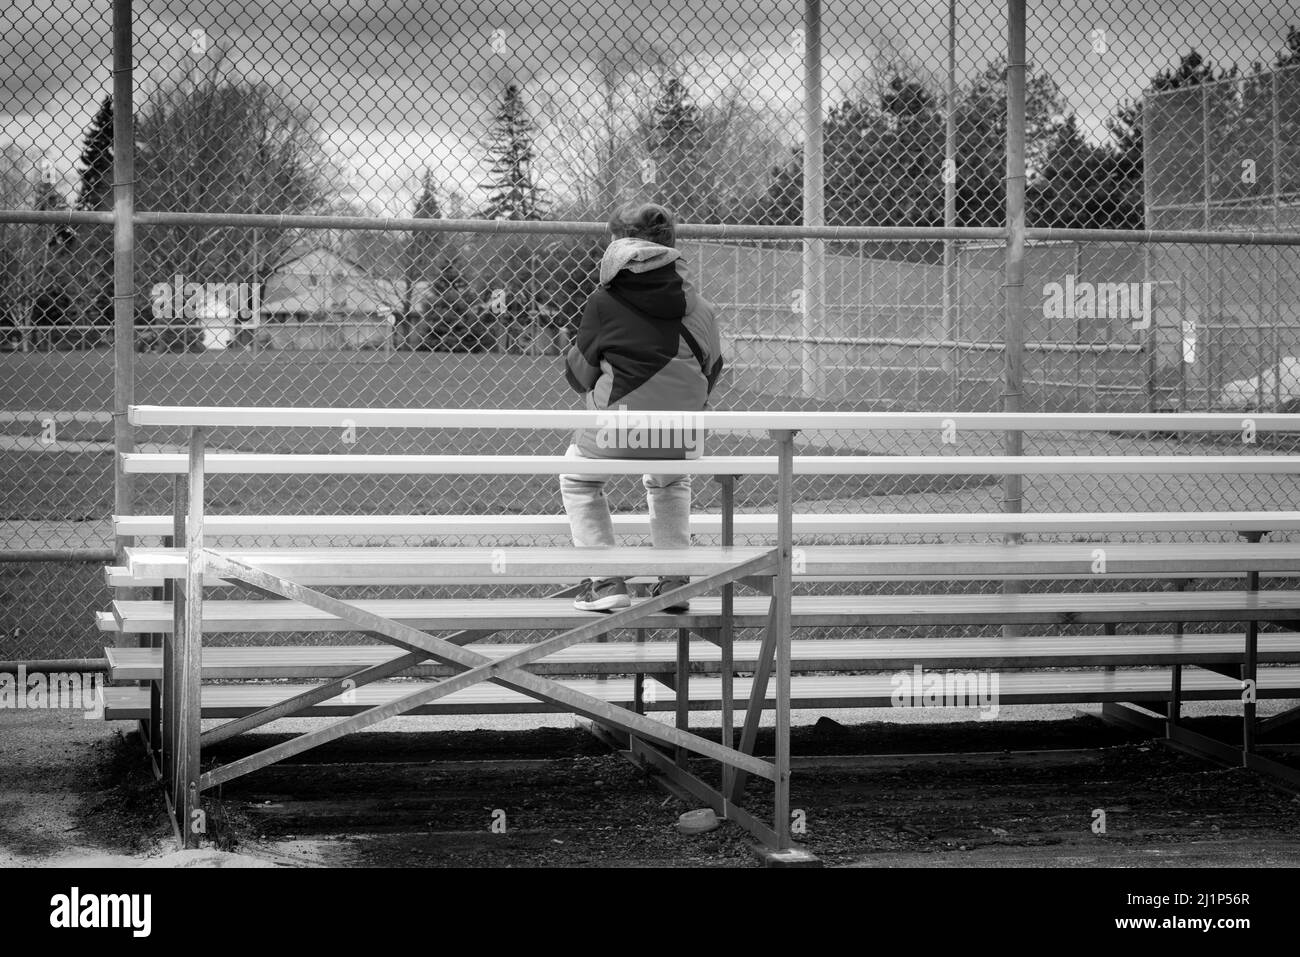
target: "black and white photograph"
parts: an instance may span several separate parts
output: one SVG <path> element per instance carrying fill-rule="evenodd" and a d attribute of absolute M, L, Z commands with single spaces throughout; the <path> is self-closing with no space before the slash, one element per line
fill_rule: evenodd
<path fill-rule="evenodd" d="M 919 891 L 935 932 L 951 885 L 989 913 L 1010 897 L 1058 934 L 1228 933 L 1281 926 L 1288 907 L 1254 889 L 1300 863 L 1300 8 L 1281 0 L 2 0 L 0 26 L 0 872 L 36 904 L 0 903 L 7 925 L 157 939 L 178 888 L 240 894 L 268 922 L 299 914 L 269 898 L 333 872 L 338 893 L 415 903 L 363 871 L 633 873 L 733 873 L 746 911 L 776 878 L 848 890 L 879 913 Z M 640 910 L 640 892 L 595 876 L 575 897 Z M 653 915 L 723 908 L 704 891 Z"/>

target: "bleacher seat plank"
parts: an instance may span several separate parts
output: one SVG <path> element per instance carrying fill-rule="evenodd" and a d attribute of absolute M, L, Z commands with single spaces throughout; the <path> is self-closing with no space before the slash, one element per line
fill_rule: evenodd
<path fill-rule="evenodd" d="M 701 577 L 719 573 L 769 553 L 769 549 L 758 547 L 697 546 L 685 549 L 658 549 L 647 547 L 618 547 L 607 549 L 564 547 L 522 547 L 500 548 L 466 547 L 369 547 L 254 549 L 222 549 L 223 556 L 256 566 L 269 573 L 303 584 L 398 584 L 465 580 L 483 583 L 534 582 L 564 583 L 602 575 L 685 575 Z M 184 577 L 186 567 L 186 551 L 178 548 L 126 548 L 125 553 L 130 574 L 166 578 Z"/>
<path fill-rule="evenodd" d="M 1283 532 L 1300 530 L 1300 511 L 1271 511 L 1142 512 L 941 513 L 807 513 L 792 516 L 796 535 L 891 534 L 1093 534 L 1135 532 Z M 205 535 L 230 537 L 287 535 L 329 537 L 376 536 L 570 535 L 570 523 L 566 515 L 210 515 L 205 516 Z M 114 516 L 114 534 L 125 537 L 166 536 L 173 533 L 173 517 L 168 515 Z M 736 534 L 775 534 L 776 517 L 769 513 L 741 513 L 734 516 Z M 649 517 L 637 514 L 612 515 L 617 534 L 649 535 Z M 721 530 L 721 515 L 696 513 L 691 516 L 691 531 L 697 534 L 718 534 Z"/>
<path fill-rule="evenodd" d="M 1028 704 L 1162 700 L 1168 697 L 1172 673 L 1164 668 L 1033 673 L 999 674 L 997 706 Z M 894 707 L 897 683 L 891 674 L 870 675 L 796 676 L 791 679 L 791 706 L 795 708 Z M 540 713 L 566 710 L 499 686 L 480 684 L 454 692 L 408 714 Z M 263 684 L 210 684 L 201 688 L 201 713 L 204 718 L 235 718 L 309 690 L 312 685 Z M 353 689 L 351 704 L 338 697 L 302 712 L 303 717 L 350 715 L 419 691 L 426 683 L 410 681 L 376 683 Z M 1183 673 L 1182 683 L 1183 700 L 1240 700 L 1240 680 L 1200 670 Z M 104 718 L 108 720 L 142 719 L 149 717 L 149 688 L 129 686 L 104 689 Z M 1300 694 L 1300 668 L 1266 667 L 1257 671 L 1257 695 L 1262 698 L 1292 697 Z M 611 703 L 630 707 L 633 696 L 632 679 L 564 681 L 575 690 Z M 690 710 L 714 711 L 721 706 L 721 679 L 702 675 L 689 682 Z M 675 710 L 675 694 L 665 686 L 645 702 L 648 711 Z M 751 678 L 736 678 L 733 686 L 736 699 L 743 700 L 750 694 Z M 765 707 L 772 708 L 774 691 L 770 684 Z"/>
<path fill-rule="evenodd" d="M 1161 543 L 1108 542 L 1071 543 L 1038 542 L 1019 544 L 962 543 L 852 546 L 830 545 L 798 547 L 794 579 L 819 580 L 923 581 L 1004 578 L 1046 579 L 1070 577 L 1097 579 L 1122 576 L 1195 577 L 1300 572 L 1300 543 L 1281 542 Z M 686 550 L 620 546 L 607 549 L 439 546 L 419 548 L 374 546 L 326 548 L 222 548 L 224 555 L 302 584 L 401 584 L 541 582 L 564 583 L 595 575 L 709 575 L 758 557 L 767 550 L 757 547 L 694 546 Z M 125 548 L 129 575 L 143 579 L 176 578 L 185 574 L 186 554 L 182 548 Z M 1099 548 L 1104 551 L 1104 569 L 1098 570 Z"/>
<path fill-rule="evenodd" d="M 776 475 L 776 458 L 772 455 L 703 457 L 695 459 L 574 459 L 562 455 L 364 454 L 258 453 L 213 452 L 205 454 L 204 467 L 206 474 L 270 474 L 303 475 L 309 474 L 424 475 L 556 475 L 580 471 L 585 474 L 622 475 L 627 474 Z M 188 455 L 184 453 L 122 453 L 123 471 L 132 474 L 188 474 Z"/>
<path fill-rule="evenodd" d="M 1214 574 L 1244 574 L 1250 571 L 1300 572 L 1300 543 L 1275 542 L 1163 543 L 1106 542 L 1070 543 L 1036 542 L 1020 544 L 984 544 L 962 543 L 852 546 L 826 545 L 799 547 L 801 570 L 795 571 L 796 582 L 802 574 L 831 578 L 913 580 L 942 580 L 963 576 L 981 578 L 1021 577 L 1050 579 L 1062 575 L 1090 575 L 1098 579 L 1125 574 L 1192 577 Z M 1104 570 L 1095 564 L 1104 558 Z"/>
<path fill-rule="evenodd" d="M 135 575 L 125 566 L 110 566 L 103 567 L 105 585 L 110 589 L 125 588 L 162 587 L 164 583 L 162 576 Z"/>
<path fill-rule="evenodd" d="M 922 624 L 1100 624 L 1116 622 L 1278 620 L 1300 618 L 1300 591 L 1092 592 L 1005 594 L 891 595 L 797 595 L 792 598 L 792 615 L 795 626 L 876 626 Z M 599 613 L 575 611 L 568 599 L 491 598 L 487 599 L 358 599 L 354 604 L 372 613 L 429 631 L 486 628 L 504 631 L 520 629 L 570 629 L 599 617 Z M 353 626 L 325 612 L 294 601 L 205 601 L 204 633 L 330 632 L 356 630 Z M 112 604 L 112 618 L 123 633 L 170 633 L 173 626 L 172 604 L 164 601 L 117 601 Z M 656 614 L 644 620 L 643 628 L 720 628 L 722 621 L 720 597 L 693 598 L 690 611 L 682 615 Z M 732 623 L 739 628 L 765 626 L 770 600 L 765 596 L 736 596 Z"/>
<path fill-rule="evenodd" d="M 938 433 L 949 429 L 987 431 L 1182 432 L 1240 432 L 1247 418 L 1259 432 L 1300 430 L 1300 421 L 1294 413 L 1145 413 L 929 412 L 773 411 L 707 410 L 692 414 L 692 422 L 706 429 L 725 429 L 766 433 L 770 430 L 823 431 L 917 431 Z M 339 429 L 348 424 L 361 428 L 470 429 L 571 429 L 609 424 L 609 412 L 582 410 L 295 407 L 188 406 L 131 405 L 127 419 L 135 425 L 198 426 L 315 427 Z M 655 410 L 647 415 L 681 415 Z"/>
<path fill-rule="evenodd" d="M 796 475 L 875 475 L 1200 474 L 1300 474 L 1300 456 L 1279 454 L 1251 455 L 1139 455 L 1015 456 L 993 455 L 795 455 L 793 466 Z M 556 475 L 577 471 L 574 459 L 559 455 L 472 455 L 261 453 L 211 452 L 204 456 L 206 474 L 315 474 L 420 475 Z M 776 455 L 705 456 L 695 459 L 582 459 L 581 472 L 591 474 L 777 475 Z M 130 474 L 187 474 L 187 453 L 122 453 L 123 470 Z"/>
<path fill-rule="evenodd" d="M 1243 660 L 1245 635 L 1239 633 L 1218 634 L 929 639 L 798 639 L 791 643 L 792 668 L 798 671 L 871 670 L 905 670 L 919 663 L 928 668 L 998 668 L 1077 667 L 1110 663 L 1120 665 L 1229 664 Z M 207 646 L 202 649 L 202 673 L 205 680 L 252 678 L 335 678 L 389 660 L 399 652 L 386 645 L 288 646 Z M 561 675 L 672 673 L 676 667 L 676 642 L 654 641 L 641 643 L 621 641 L 572 645 L 528 667 L 538 674 Z M 162 648 L 105 648 L 112 680 L 156 680 L 162 678 Z M 1258 655 L 1261 662 L 1300 663 L 1300 632 L 1267 632 L 1258 637 Z M 691 671 L 716 674 L 721 664 L 721 649 L 708 641 L 690 642 Z M 739 640 L 734 647 L 734 670 L 744 672 L 756 669 L 760 642 Z M 475 644 L 475 651 L 499 660 L 526 647 L 518 644 Z M 444 676 L 457 672 L 448 665 L 431 664 L 419 667 L 421 675 Z"/>

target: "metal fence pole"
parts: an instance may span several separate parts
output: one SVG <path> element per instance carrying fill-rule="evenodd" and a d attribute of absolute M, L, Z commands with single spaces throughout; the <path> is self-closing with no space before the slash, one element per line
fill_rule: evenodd
<path fill-rule="evenodd" d="M 1003 412 L 1019 412 L 1022 406 L 1024 350 L 1025 200 L 1025 0 L 1008 0 L 1007 139 L 1005 213 L 1007 225 L 1005 283 Z M 1003 476 L 1003 511 L 1019 513 L 1022 509 L 1022 476 L 1016 474 Z M 1023 432 L 1010 430 L 1005 433 L 1004 446 L 1006 456 L 1022 455 Z M 1007 581 L 1003 589 L 1011 593 L 1020 591 L 1020 583 Z M 1004 634 L 1014 636 L 1019 631 L 1015 626 L 1005 625 Z M 1008 542 L 1019 541 L 1019 535 L 1007 535 Z"/>
<path fill-rule="evenodd" d="M 950 228 L 956 226 L 956 88 L 955 84 L 956 54 L 955 38 L 956 26 L 956 0 L 948 0 L 948 36 L 945 108 L 944 226 Z M 941 339 L 955 340 L 953 316 L 954 301 L 955 241 L 947 238 L 944 242 L 943 255 L 943 332 Z M 942 362 L 942 370 L 952 378 L 954 407 L 958 400 L 957 361 L 960 349 L 954 344 Z"/>
<path fill-rule="evenodd" d="M 1280 249 L 1273 248 L 1267 251 L 1271 260 L 1273 277 L 1271 300 L 1274 382 L 1273 410 L 1277 411 L 1281 409 L 1282 356 L 1280 331 L 1281 327 L 1280 303 L 1281 299 Z M 1278 101 L 1278 81 L 1279 71 L 1272 72 L 1270 88 L 1271 169 L 1272 189 L 1272 231 L 1280 230 L 1280 129 Z"/>
<path fill-rule="evenodd" d="M 803 221 L 805 226 L 824 226 L 824 170 L 822 116 L 821 0 L 804 0 L 804 86 Z M 801 325 L 801 391 L 804 396 L 817 396 L 819 389 L 818 350 L 812 341 L 813 337 L 824 333 L 825 258 L 824 239 L 804 239 L 803 246 L 802 281 L 803 287 Z"/>
<path fill-rule="evenodd" d="M 1148 230 L 1155 228 L 1150 170 L 1146 163 L 1145 153 L 1150 147 L 1150 105 L 1155 100 L 1149 96 L 1144 102 L 1140 117 L 1144 155 L 1144 174 L 1142 178 L 1144 224 Z M 1159 330 L 1154 308 L 1147 340 L 1149 352 L 1147 364 L 1148 411 L 1154 412 L 1158 410 L 1159 344 Z M 1180 381 L 1185 382 L 1185 369 L 1183 365 L 1183 345 L 1185 313 L 1180 304 L 1177 335 L 1177 358 Z M 1150 252 L 1150 244 L 1143 244 L 1144 281 L 1153 282 L 1152 271 L 1155 267 Z M 1180 403 L 1179 411 L 1184 411 Z"/>
<path fill-rule="evenodd" d="M 127 410 L 134 402 L 134 262 L 135 258 L 134 213 L 134 157 L 132 17 L 132 0 L 113 0 L 113 148 L 114 262 L 113 298 L 114 314 L 114 386 L 113 409 L 114 439 L 114 512 L 122 516 L 133 511 L 133 477 L 124 472 L 122 455 L 134 450 L 134 431 L 127 419 Z M 119 562 L 127 539 L 116 535 L 114 546 Z M 115 643 L 136 645 L 137 640 L 132 636 L 120 632 Z M 117 598 L 133 598 L 133 589 L 120 589 Z"/>

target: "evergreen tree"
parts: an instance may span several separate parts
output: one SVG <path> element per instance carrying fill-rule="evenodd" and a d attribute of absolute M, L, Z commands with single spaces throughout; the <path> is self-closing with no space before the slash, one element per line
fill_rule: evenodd
<path fill-rule="evenodd" d="M 1124 229 L 1139 229 L 1143 227 L 1143 203 L 1141 181 L 1133 179 L 1121 153 L 1109 144 L 1098 145 L 1088 142 L 1080 128 L 1076 116 L 1070 115 L 1057 131 L 1055 139 L 1048 150 L 1045 164 L 1027 188 L 1028 225 L 1032 227 Z"/>
<path fill-rule="evenodd" d="M 485 219 L 538 220 L 544 218 L 546 207 L 544 192 L 536 183 L 533 172 L 535 128 L 523 100 L 519 86 L 511 82 L 506 88 L 495 114 L 486 145 L 489 180 L 478 185 L 488 192 L 488 199 L 480 215 Z"/>
<path fill-rule="evenodd" d="M 699 208 L 711 198 L 701 195 L 699 170 L 702 136 L 700 112 L 692 101 L 682 80 L 677 75 L 660 78 L 646 133 L 648 151 L 655 164 L 655 182 L 649 191 L 656 201 L 674 211 L 682 220 L 704 219 Z"/>
<path fill-rule="evenodd" d="M 79 159 L 79 180 L 75 205 L 80 210 L 105 211 L 112 209 L 113 133 L 112 93 L 105 96 L 86 130 Z M 80 293 L 86 320 L 94 325 L 109 326 L 113 319 L 113 267 L 110 232 L 92 227 L 81 227 L 76 231 L 80 241 L 76 245 L 75 268 L 81 288 Z"/>
<path fill-rule="evenodd" d="M 417 318 L 419 290 L 422 285 L 433 281 L 439 252 L 444 240 L 442 234 L 413 230 L 405 239 L 399 253 L 400 275 L 396 313 L 399 340 L 406 341 Z M 412 213 L 413 219 L 437 219 L 442 217 L 431 172 L 426 169 L 421 180 L 421 190 L 416 199 Z"/>
<path fill-rule="evenodd" d="M 75 208 L 82 210 L 109 210 L 112 204 L 113 132 L 113 116 L 112 95 L 106 95 L 85 133 L 84 143 L 80 156 L 79 183 Z"/>
<path fill-rule="evenodd" d="M 412 231 L 407 239 L 402 254 L 402 274 L 409 290 L 417 283 L 435 281 L 441 252 L 446 242 L 445 235 L 437 232 Z M 412 219 L 441 219 L 442 214 L 432 173 L 426 169 L 421 180 L 421 189 L 413 208 Z"/>
<path fill-rule="evenodd" d="M 899 67 L 877 86 L 863 89 L 831 108 L 823 125 L 826 222 L 832 225 L 936 226 L 943 224 L 944 188 L 942 177 L 945 131 L 941 94 L 912 72 Z M 961 89 L 957 102 L 957 224 L 963 226 L 1000 226 L 1005 216 L 1006 61 L 994 60 Z M 1065 111 L 1058 88 L 1047 74 L 1031 69 L 1026 83 L 1027 161 L 1031 169 L 1041 169 L 1058 131 L 1053 118 Z M 799 223 L 802 215 L 802 146 L 795 146 L 789 162 L 773 171 L 765 220 L 778 223 Z M 934 255 L 937 251 L 917 244 L 901 244 L 890 256 Z M 876 247 L 879 254 L 887 254 L 884 244 Z"/>
<path fill-rule="evenodd" d="M 1120 167 L 1128 181 L 1141 191 L 1144 173 L 1143 115 L 1141 100 L 1124 100 L 1106 122 L 1106 127 L 1119 154 Z M 1181 57 L 1178 64 L 1159 72 L 1152 77 L 1149 86 L 1151 92 L 1158 93 L 1192 86 L 1237 75 L 1236 67 L 1226 70 L 1218 70 L 1194 50 Z"/>

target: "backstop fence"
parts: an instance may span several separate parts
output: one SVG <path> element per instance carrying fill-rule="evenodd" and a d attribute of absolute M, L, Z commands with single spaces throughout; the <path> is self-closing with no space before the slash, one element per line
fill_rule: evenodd
<path fill-rule="evenodd" d="M 176 442 L 165 430 L 133 431 L 123 413 L 128 404 L 565 407 L 582 401 L 565 388 L 559 360 L 595 282 L 610 212 L 624 202 L 657 201 L 677 213 L 680 248 L 695 283 L 720 314 L 727 368 L 714 405 L 726 408 L 1120 411 L 1286 409 L 1300 398 L 1297 201 L 1300 197 L 1300 39 L 1280 2 L 1192 2 L 1178 20 L 1113 0 L 1025 5 L 1023 0 L 740 0 L 655 3 L 288 0 L 211 6 L 194 0 L 71 0 L 0 10 L 5 96 L 0 139 L 0 660 L 97 655 L 92 613 L 108 606 L 100 566 L 120 551 L 109 516 L 167 509 L 169 489 L 119 473 L 114 452 Z M 805 511 L 1159 508 L 1166 502 L 1291 507 L 1296 482 L 1273 475 L 1244 488 L 1210 475 L 1176 485 L 1155 476 L 1126 484 L 1040 476 L 1029 480 L 807 479 L 798 490 Z M 365 480 L 333 475 L 289 486 L 272 476 L 214 482 L 216 512 L 557 512 L 557 489 L 533 478 Z M 534 451 L 565 446 L 563 434 L 264 433 L 252 428 L 214 434 L 214 448 L 289 451 Z M 957 452 L 1152 451 L 1195 444 L 1178 436 L 1015 436 L 959 437 Z M 803 448 L 907 454 L 941 437 L 803 434 Z M 718 434 L 711 449 L 747 452 L 751 438 Z M 617 507 L 636 508 L 635 486 L 614 492 Z M 697 508 L 716 506 L 713 488 L 697 484 Z M 741 484 L 741 507 L 764 507 Z"/>

